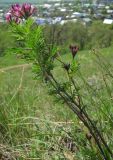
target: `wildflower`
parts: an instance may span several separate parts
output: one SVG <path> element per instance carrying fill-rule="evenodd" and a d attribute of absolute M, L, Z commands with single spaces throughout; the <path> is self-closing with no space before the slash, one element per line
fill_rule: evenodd
<path fill-rule="evenodd" d="M 21 17 L 23 16 L 21 11 L 22 10 L 22 6 L 18 4 L 14 4 L 13 6 L 12 4 L 11 11 L 12 15 L 19 18 L 23 18 Z"/>
<path fill-rule="evenodd" d="M 22 6 L 21 12 L 22 12 L 25 19 L 26 19 L 31 16 L 31 15 L 35 13 L 36 9 L 33 5 L 26 3 L 25 2 Z"/>
<path fill-rule="evenodd" d="M 19 23 L 24 19 L 28 19 L 31 15 L 35 13 L 36 9 L 34 6 L 28 3 L 25 3 L 21 5 L 17 4 L 12 5 L 10 9 L 6 15 L 5 17 L 6 17 L 7 22 L 12 22 L 12 21 L 18 24 Z"/>
<path fill-rule="evenodd" d="M 70 45 L 69 47 L 71 51 L 73 58 L 73 60 L 76 55 L 79 49 L 79 47 L 75 45 Z"/>
<path fill-rule="evenodd" d="M 21 22 L 20 18 L 12 16 L 11 12 L 8 12 L 5 16 L 7 22 L 10 23 L 14 22 L 18 24 Z"/>
<path fill-rule="evenodd" d="M 13 11 L 21 11 L 21 5 L 17 4 L 13 4 L 15 5 L 11 5 L 13 6 L 11 7 Z"/>
<path fill-rule="evenodd" d="M 11 22 L 12 20 L 12 16 L 10 12 L 8 12 L 5 16 L 7 22 Z"/>

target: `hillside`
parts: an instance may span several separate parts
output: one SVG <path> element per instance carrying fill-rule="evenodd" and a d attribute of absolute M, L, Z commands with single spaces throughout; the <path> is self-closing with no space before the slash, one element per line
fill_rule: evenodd
<path fill-rule="evenodd" d="M 6 55 L 5 57 L 1 57 L 0 60 L 0 107 L 2 108 L 0 114 L 0 125 L 1 129 L 0 136 L 0 158 L 5 159 L 4 156 L 11 160 L 16 159 L 23 159 L 30 160 L 28 159 L 53 160 L 75 160 L 79 160 L 83 159 L 86 160 L 88 156 L 95 160 L 96 152 L 92 152 L 89 145 L 89 140 L 84 140 L 88 133 L 87 129 L 83 127 L 83 125 L 78 119 L 75 115 L 63 102 L 48 94 L 48 90 L 46 85 L 39 80 L 33 79 L 33 75 L 32 71 L 31 66 L 21 65 L 27 63 L 13 55 Z M 112 117 L 113 110 L 112 103 L 107 97 L 105 88 L 101 88 L 99 91 L 102 101 L 99 100 L 97 96 L 92 90 L 90 91 L 91 97 L 87 96 L 87 88 L 82 87 L 82 91 L 85 96 L 86 104 L 90 102 L 93 95 L 96 98 L 91 102 L 93 102 L 94 108 L 90 105 L 89 111 L 95 119 L 98 117 L 103 128 L 104 134 L 109 133 L 109 137 L 108 142 L 112 149 L 113 144 L 112 133 L 113 128 L 112 123 L 112 119 L 110 120 L 106 115 L 108 112 L 110 117 Z M 80 64 L 81 72 L 83 76 L 92 87 L 96 84 L 99 89 L 102 84 L 102 79 L 101 73 L 102 74 L 97 65 L 94 57 L 89 50 L 78 52 L 76 59 Z M 113 47 L 109 47 L 98 51 L 102 54 L 104 60 L 112 64 L 113 58 Z M 55 74 L 57 74 L 59 80 L 61 77 L 61 75 L 65 75 L 63 69 L 59 68 L 59 64 L 60 63 L 56 62 Z M 71 62 L 71 54 L 67 54 L 62 56 L 62 60 L 66 62 Z M 76 74 L 77 82 L 81 83 L 80 79 Z M 92 143 L 96 149 L 94 142 Z M 104 124 L 104 118 L 106 119 Z M 85 135 L 83 132 L 84 129 Z"/>

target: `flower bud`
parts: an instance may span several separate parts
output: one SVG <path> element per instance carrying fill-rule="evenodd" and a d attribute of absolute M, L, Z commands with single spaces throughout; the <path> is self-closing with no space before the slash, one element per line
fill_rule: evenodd
<path fill-rule="evenodd" d="M 70 45 L 69 47 L 73 57 L 73 60 L 76 55 L 79 49 L 79 47 L 75 45 Z"/>
<path fill-rule="evenodd" d="M 70 67 L 70 64 L 64 64 L 63 68 L 67 71 L 69 71 Z"/>

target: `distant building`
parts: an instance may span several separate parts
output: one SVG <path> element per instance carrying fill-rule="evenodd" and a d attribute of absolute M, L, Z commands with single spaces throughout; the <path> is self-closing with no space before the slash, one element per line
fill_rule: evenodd
<path fill-rule="evenodd" d="M 113 19 L 104 19 L 103 23 L 106 24 L 113 24 Z"/>
<path fill-rule="evenodd" d="M 113 3 L 113 0 L 93 0 L 93 1 L 94 4 L 99 3 L 97 4 L 101 3 L 105 3 L 103 4 L 109 3 Z"/>
<path fill-rule="evenodd" d="M 60 23 L 62 19 L 62 17 L 56 17 L 52 22 L 53 24 Z"/>
<path fill-rule="evenodd" d="M 39 25 L 45 25 L 46 23 L 46 19 L 42 18 L 38 18 L 37 20 L 36 18 L 36 23 Z"/>
<path fill-rule="evenodd" d="M 60 3 L 55 3 L 54 5 L 55 7 L 59 7 L 60 5 Z"/>
<path fill-rule="evenodd" d="M 43 7 L 44 8 L 48 9 L 52 7 L 52 5 L 48 4 L 44 4 Z"/>
<path fill-rule="evenodd" d="M 105 4 L 101 4 L 101 2 L 98 6 L 99 9 L 101 9 L 105 8 L 106 5 Z"/>
<path fill-rule="evenodd" d="M 78 12 L 74 12 L 71 16 L 72 18 L 77 17 L 75 18 L 80 18 L 82 15 L 82 13 Z"/>
<path fill-rule="evenodd" d="M 3 9 L 0 9 L 0 13 L 3 13 Z"/>
<path fill-rule="evenodd" d="M 105 17 L 103 14 L 99 13 L 95 13 L 93 17 L 93 18 L 98 19 L 104 19 Z"/>
<path fill-rule="evenodd" d="M 85 18 L 89 16 L 90 15 L 86 13 L 74 12 L 71 16 L 72 18 L 76 17 L 77 18 Z"/>
<path fill-rule="evenodd" d="M 62 12 L 66 12 L 66 8 L 60 8 L 61 13 Z"/>
<path fill-rule="evenodd" d="M 86 25 L 90 25 L 92 22 L 93 21 L 89 18 L 83 18 L 82 21 L 83 24 Z"/>
<path fill-rule="evenodd" d="M 108 9 L 107 12 L 108 14 L 112 14 L 113 12 L 113 10 Z"/>
<path fill-rule="evenodd" d="M 77 19 L 71 19 L 69 20 L 63 20 L 59 23 L 62 25 L 67 24 L 65 23 L 70 23 L 75 22 L 73 23 L 77 22 Z"/>

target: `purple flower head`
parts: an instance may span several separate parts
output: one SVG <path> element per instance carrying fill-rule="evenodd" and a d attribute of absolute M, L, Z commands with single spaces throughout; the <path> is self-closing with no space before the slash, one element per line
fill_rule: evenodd
<path fill-rule="evenodd" d="M 35 13 L 36 12 L 36 8 L 32 5 L 31 6 L 30 13 L 31 15 Z"/>
<path fill-rule="evenodd" d="M 13 4 L 15 5 L 12 5 L 11 9 L 13 10 L 11 11 L 21 11 L 21 5 L 17 4 Z"/>
<path fill-rule="evenodd" d="M 6 13 L 5 17 L 7 22 L 11 22 L 12 20 L 12 16 L 10 12 Z"/>
<path fill-rule="evenodd" d="M 14 4 L 13 6 L 12 4 L 11 11 L 12 15 L 17 17 L 21 17 L 22 16 L 21 11 L 21 6 L 18 4 Z"/>
<path fill-rule="evenodd" d="M 22 5 L 22 9 L 23 8 L 25 12 L 30 12 L 31 6 L 31 4 L 25 3 Z"/>
<path fill-rule="evenodd" d="M 24 3 L 22 6 L 22 12 L 24 16 L 25 19 L 29 18 L 31 15 L 35 13 L 36 9 L 34 6 L 28 3 Z"/>
<path fill-rule="evenodd" d="M 14 21 L 14 22 L 18 24 L 19 23 L 24 19 L 28 19 L 31 15 L 35 13 L 36 9 L 34 6 L 28 3 L 25 3 L 21 5 L 17 4 L 12 5 L 9 12 L 5 15 L 7 16 L 5 16 L 7 21 L 10 22 Z"/>
<path fill-rule="evenodd" d="M 19 17 L 13 15 L 11 11 L 7 12 L 9 13 L 6 13 L 5 17 L 7 22 L 9 23 L 14 22 L 18 24 L 21 22 Z"/>

